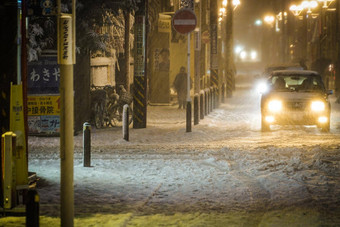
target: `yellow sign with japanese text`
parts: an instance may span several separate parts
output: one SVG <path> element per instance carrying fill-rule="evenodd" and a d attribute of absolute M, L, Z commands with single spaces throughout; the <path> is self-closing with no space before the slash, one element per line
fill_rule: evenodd
<path fill-rule="evenodd" d="M 10 130 L 16 134 L 16 150 L 12 152 L 14 152 L 15 156 L 15 160 L 13 160 L 15 163 L 15 175 L 13 176 L 16 180 L 16 185 L 27 185 L 28 181 L 28 168 L 27 155 L 26 140 L 24 119 L 23 96 L 23 88 L 22 84 L 16 85 L 11 84 L 10 111 Z"/>
<path fill-rule="evenodd" d="M 48 95 L 44 96 L 28 96 L 27 99 L 28 115 L 30 116 L 45 115 L 59 115 L 60 113 L 60 96 L 58 95 Z"/>

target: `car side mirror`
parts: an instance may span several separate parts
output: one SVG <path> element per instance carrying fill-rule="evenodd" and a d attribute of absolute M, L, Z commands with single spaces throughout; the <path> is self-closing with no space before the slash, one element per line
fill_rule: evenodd
<path fill-rule="evenodd" d="M 328 90 L 327 93 L 328 95 L 332 95 L 333 94 L 333 90 Z"/>

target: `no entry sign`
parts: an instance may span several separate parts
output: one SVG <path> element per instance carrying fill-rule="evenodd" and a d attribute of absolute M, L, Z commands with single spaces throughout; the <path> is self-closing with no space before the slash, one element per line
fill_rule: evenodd
<path fill-rule="evenodd" d="M 196 26 L 197 22 L 197 20 L 196 16 L 194 12 L 188 9 L 181 9 L 176 12 L 172 20 L 172 22 L 174 29 L 178 32 L 182 34 L 185 34 L 190 32 L 194 30 Z"/>

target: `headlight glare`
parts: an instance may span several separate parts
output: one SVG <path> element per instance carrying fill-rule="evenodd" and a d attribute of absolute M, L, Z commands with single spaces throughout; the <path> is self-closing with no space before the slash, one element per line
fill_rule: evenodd
<path fill-rule="evenodd" d="M 278 100 L 273 100 L 268 103 L 268 107 L 269 111 L 276 112 L 278 112 L 282 110 L 282 102 Z"/>
<path fill-rule="evenodd" d="M 268 90 L 268 85 L 266 83 L 262 82 L 258 84 L 257 85 L 257 92 L 261 94 L 265 94 Z"/>
<path fill-rule="evenodd" d="M 325 103 L 321 101 L 313 101 L 311 105 L 312 112 L 313 111 L 318 111 L 316 112 L 320 111 L 324 111 L 325 109 Z"/>
<path fill-rule="evenodd" d="M 324 117 L 319 117 L 318 119 L 319 123 L 327 123 L 328 122 L 328 118 L 323 116 Z"/>

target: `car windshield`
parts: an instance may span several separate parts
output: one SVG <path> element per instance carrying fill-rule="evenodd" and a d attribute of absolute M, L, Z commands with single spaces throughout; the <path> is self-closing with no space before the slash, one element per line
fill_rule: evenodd
<path fill-rule="evenodd" d="M 324 90 L 324 86 L 323 84 L 320 76 L 316 74 L 311 74 L 285 73 L 275 73 L 277 74 L 273 74 L 271 78 L 269 80 L 270 85 L 271 83 L 272 90 L 277 91 L 306 91 L 304 92 L 322 91 Z"/>

